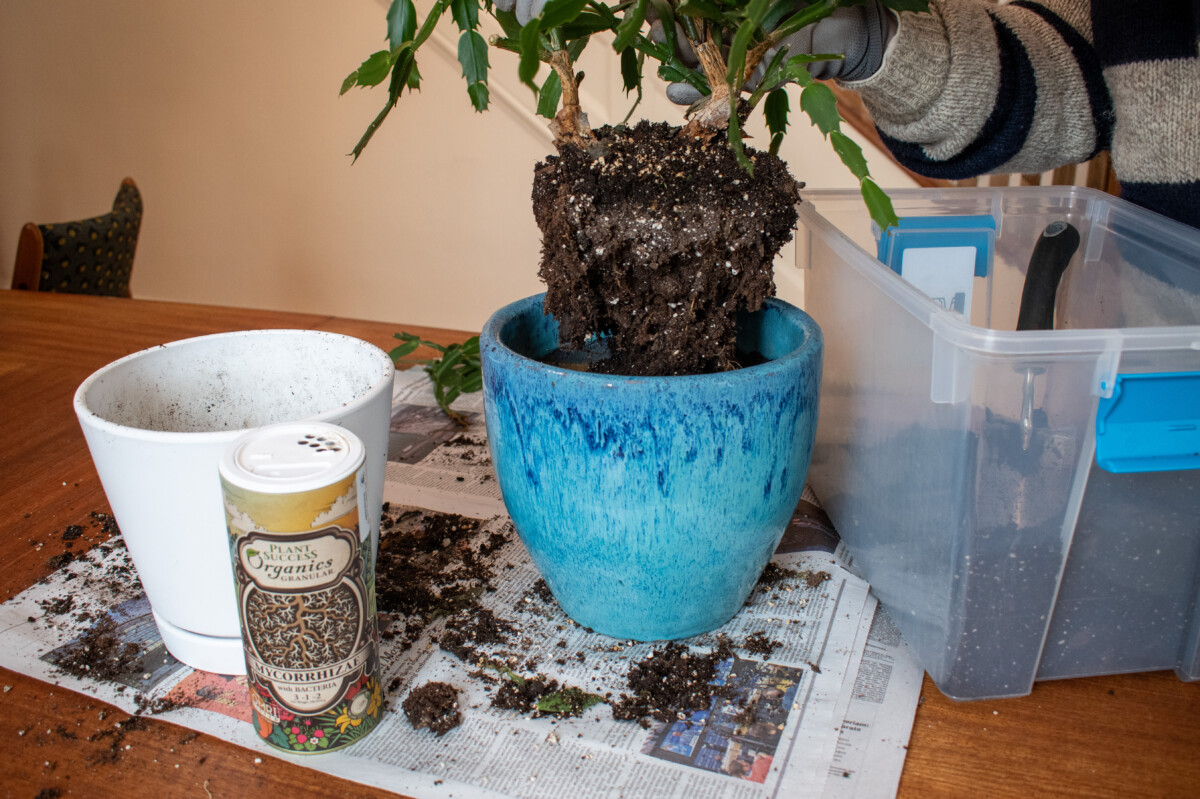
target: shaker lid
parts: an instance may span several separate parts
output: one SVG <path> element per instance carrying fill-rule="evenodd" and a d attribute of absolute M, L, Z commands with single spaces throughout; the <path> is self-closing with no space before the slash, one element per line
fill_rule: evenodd
<path fill-rule="evenodd" d="M 221 458 L 220 473 L 225 480 L 244 489 L 265 493 L 290 493 L 318 489 L 338 481 L 355 472 L 363 463 L 365 451 L 362 441 L 353 433 L 335 425 L 319 422 L 293 422 L 267 426 L 250 431 L 237 439 L 226 449 Z"/>

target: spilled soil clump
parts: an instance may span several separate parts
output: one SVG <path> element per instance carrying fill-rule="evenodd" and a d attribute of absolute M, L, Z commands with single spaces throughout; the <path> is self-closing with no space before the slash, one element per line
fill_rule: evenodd
<path fill-rule="evenodd" d="M 412 726 L 416 729 L 427 728 L 439 737 L 461 724 L 461 714 L 458 709 L 458 691 L 450 684 L 443 682 L 428 682 L 412 690 L 401 706 Z"/>
<path fill-rule="evenodd" d="M 614 718 L 621 720 L 639 720 L 645 727 L 649 719 L 664 722 L 675 721 L 683 712 L 707 708 L 724 688 L 713 684 L 719 663 L 735 656 L 730 640 L 719 636 L 717 645 L 710 653 L 702 654 L 693 651 L 683 644 L 672 642 L 657 650 L 649 657 L 633 665 L 629 671 L 628 684 L 632 692 L 611 703 Z"/>
<path fill-rule="evenodd" d="M 482 541 L 475 541 L 481 530 L 481 521 L 457 515 L 407 510 L 394 515 L 385 504 L 381 525 L 383 532 L 376 567 L 377 605 L 380 616 L 381 636 L 386 640 L 398 639 L 402 650 L 409 648 L 435 619 L 453 616 L 476 607 L 479 596 L 493 588 L 494 569 L 489 555 L 509 541 L 509 536 L 495 530 Z"/>

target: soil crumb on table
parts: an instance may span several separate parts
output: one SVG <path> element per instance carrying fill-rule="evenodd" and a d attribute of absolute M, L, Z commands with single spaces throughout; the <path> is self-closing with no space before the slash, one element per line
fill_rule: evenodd
<path fill-rule="evenodd" d="M 407 718 L 414 729 L 427 728 L 440 737 L 461 723 L 461 714 L 458 709 L 458 691 L 450 684 L 443 682 L 429 682 L 414 689 L 404 701 L 402 707 Z"/>

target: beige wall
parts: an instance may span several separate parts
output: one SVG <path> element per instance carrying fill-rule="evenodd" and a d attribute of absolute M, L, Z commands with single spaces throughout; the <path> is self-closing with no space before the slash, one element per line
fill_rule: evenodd
<path fill-rule="evenodd" d="M 0 17 L 0 286 L 9 285 L 17 234 L 23 222 L 69 220 L 106 211 L 122 177 L 135 177 L 147 203 L 132 286 L 137 297 L 327 313 L 403 323 L 477 329 L 497 305 L 542 290 L 535 274 L 539 240 L 528 203 L 532 166 L 549 151 L 549 136 L 531 112 L 532 94 L 516 83 L 514 57 L 493 51 L 493 109 L 476 115 L 468 103 L 448 31 L 429 46 L 420 63 L 425 91 L 405 98 L 356 165 L 346 155 L 384 101 L 384 89 L 337 94 L 341 81 L 369 52 L 383 47 L 385 0 L 213 0 L 203 3 L 127 0 L 3 0 Z M 798 119 L 784 152 L 796 176 L 814 187 L 849 186 L 850 179 L 806 122 Z M 594 44 L 584 94 L 594 124 L 620 120 L 627 108 L 610 63 Z M 885 188 L 913 184 L 870 150 L 867 156 Z M 644 116 L 678 119 L 678 110 L 658 96 L 643 105 Z M 788 278 L 780 291 L 799 299 Z"/>

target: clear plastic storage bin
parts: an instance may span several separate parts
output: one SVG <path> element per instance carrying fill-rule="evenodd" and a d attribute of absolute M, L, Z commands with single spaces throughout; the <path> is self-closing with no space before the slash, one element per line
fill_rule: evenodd
<path fill-rule="evenodd" d="M 981 270 L 971 278 L 969 318 L 935 302 L 877 259 L 878 236 L 856 191 L 808 191 L 799 207 L 798 260 L 805 271 L 805 308 L 823 328 L 826 350 L 817 440 L 809 479 L 859 566 L 940 689 L 956 699 L 1027 695 L 1035 680 L 1166 669 L 1186 680 L 1200 679 L 1200 253 L 1200 232 L 1105 194 L 1077 187 L 899 190 L 891 193 L 900 217 L 985 217 Z M 1015 331 L 1027 266 L 1038 237 L 1054 221 L 1070 222 L 1082 240 L 1058 287 L 1055 330 Z"/>

